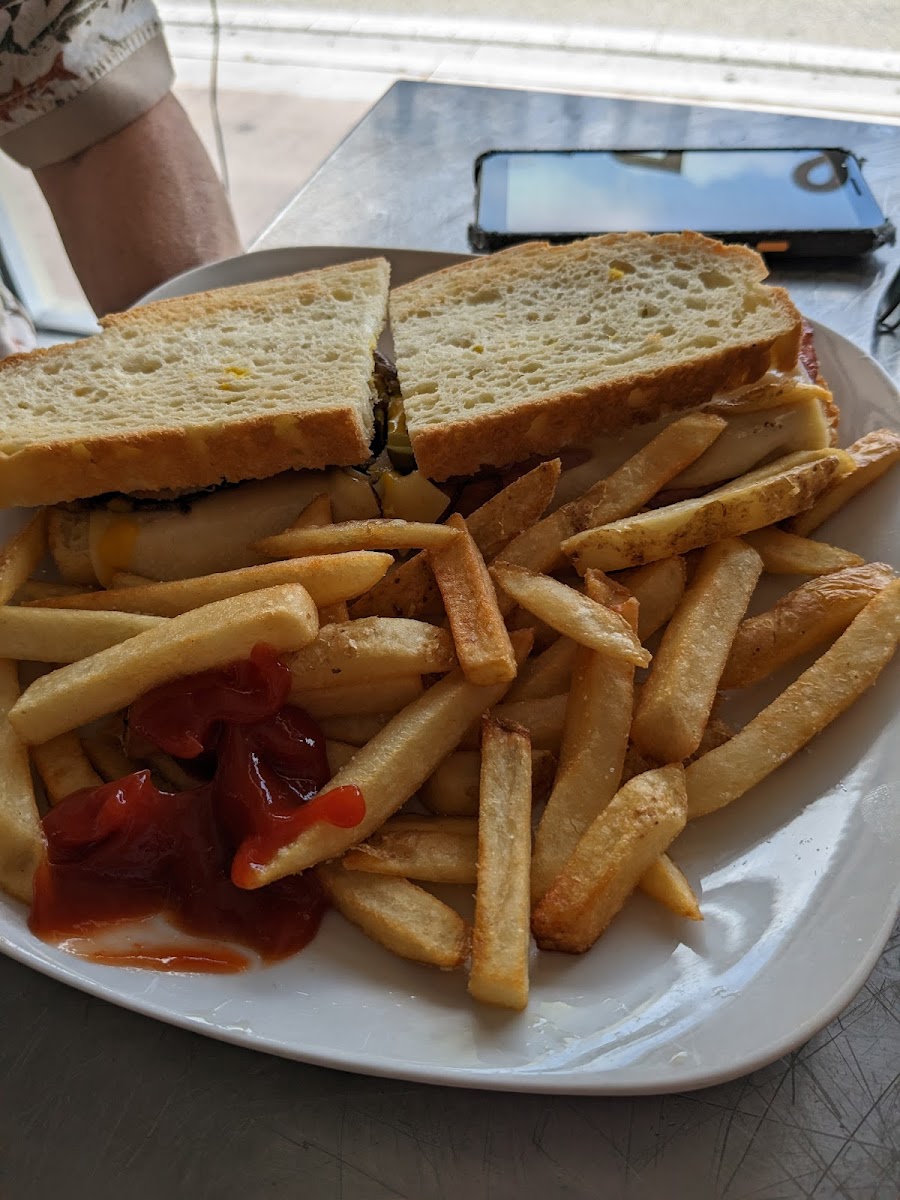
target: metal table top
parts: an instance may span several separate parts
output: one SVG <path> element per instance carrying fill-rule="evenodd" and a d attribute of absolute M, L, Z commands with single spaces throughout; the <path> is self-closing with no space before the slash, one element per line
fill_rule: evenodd
<path fill-rule="evenodd" d="M 900 927 L 867 983 L 843 1015 L 799 1050 L 744 1079 L 688 1095 L 625 1099 L 542 1097 L 465 1091 L 367 1078 L 296 1064 L 217 1043 L 117 1009 L 0 958 L 0 1197 L 10 1200 L 188 1197 L 194 1200 L 253 1200 L 264 1197 L 445 1200 L 521 1200 L 602 1195 L 639 1200 L 791 1200 L 795 1197 L 895 1200 L 900 1182 Z M 476 154 L 491 147 L 800 145 L 847 146 L 867 159 L 865 171 L 882 206 L 900 225 L 900 128 L 739 111 L 402 82 L 387 93 L 266 232 L 259 246 L 353 244 L 464 251 L 472 201 L 471 168 Z M 874 307 L 900 256 L 895 249 L 856 263 L 775 272 L 805 311 L 872 351 Z M 896 377 L 900 372 L 900 338 L 878 340 L 876 354 Z"/>

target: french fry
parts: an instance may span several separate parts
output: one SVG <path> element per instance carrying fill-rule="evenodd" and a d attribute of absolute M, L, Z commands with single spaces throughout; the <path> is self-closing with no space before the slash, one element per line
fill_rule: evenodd
<path fill-rule="evenodd" d="M 895 652 L 900 634 L 900 580 L 895 581 L 874 596 L 830 649 L 727 743 L 703 756 L 687 768 L 688 816 L 692 819 L 721 809 L 757 784 L 804 746 L 872 686 Z"/>
<path fill-rule="evenodd" d="M 857 554 L 824 543 L 783 531 L 775 527 L 768 527 L 745 534 L 745 539 L 761 556 L 764 571 L 770 574 L 794 574 L 818 576 L 849 567 L 861 565 L 865 560 Z"/>
<path fill-rule="evenodd" d="M 671 618 L 683 596 L 687 575 L 685 559 L 679 557 L 661 559 L 622 574 L 619 581 L 630 590 L 639 604 L 638 637 L 643 644 Z"/>
<path fill-rule="evenodd" d="M 582 531 L 604 525 L 637 512 L 672 479 L 706 450 L 727 426 L 722 418 L 706 413 L 692 413 L 681 418 L 663 430 L 607 478 L 595 484 L 583 496 L 564 505 L 538 523 L 524 530 L 499 555 L 498 560 L 523 566 L 540 573 L 552 572 L 566 560 L 561 545 L 563 541 Z"/>
<path fill-rule="evenodd" d="M 667 854 L 662 854 L 641 876 L 638 882 L 639 889 L 678 916 L 696 921 L 704 920 L 696 896 L 688 881 L 682 872 Z"/>
<path fill-rule="evenodd" d="M 576 644 L 570 638 L 558 637 L 547 649 L 537 656 L 528 659 L 519 672 L 517 678 L 507 694 L 507 702 L 542 698 L 566 692 L 570 686 L 577 648 Z"/>
<path fill-rule="evenodd" d="M 319 865 L 317 872 L 334 907 L 368 936 L 401 957 L 445 969 L 459 968 L 467 956 L 469 945 L 469 929 L 465 921 L 452 909 L 427 891 L 404 879 L 345 870 L 340 864 Z"/>
<path fill-rule="evenodd" d="M 536 521 L 550 502 L 560 473 L 559 459 L 542 463 L 504 488 L 467 518 L 466 525 L 483 557 L 489 561 L 522 529 Z M 441 599 L 427 556 L 424 552 L 391 567 L 382 579 L 354 602 L 352 612 L 353 617 L 377 615 L 439 620 L 443 610 Z"/>
<path fill-rule="evenodd" d="M 448 672 L 457 664 L 452 639 L 447 631 L 410 619 L 372 617 L 321 628 L 316 639 L 293 656 L 290 664 L 296 688 L 305 692 L 313 689 L 377 683 L 405 676 Z"/>
<path fill-rule="evenodd" d="M 424 689 L 420 675 L 408 675 L 385 679 L 373 684 L 361 683 L 336 685 L 332 687 L 303 688 L 296 686 L 296 677 L 289 699 L 292 704 L 302 708 L 317 721 L 327 718 L 359 716 L 388 712 L 395 713 L 422 695 Z"/>
<path fill-rule="evenodd" d="M 314 639 L 318 630 L 317 612 L 308 592 L 298 585 L 287 585 L 232 598 L 191 611 L 79 662 L 69 664 L 36 680 L 12 707 L 9 718 L 20 739 L 30 744 L 39 743 L 126 706 L 158 684 L 248 657 L 256 643 L 265 642 L 278 651 L 297 650 Z"/>
<path fill-rule="evenodd" d="M 40 820 L 33 789 L 31 770 L 27 751 L 7 719 L 19 693 L 15 664 L 9 660 L 0 660 L 0 761 L 4 765 L 0 775 L 0 889 L 27 904 L 31 901 L 33 876 L 43 854 L 44 843 Z"/>
<path fill-rule="evenodd" d="M 612 572 L 680 554 L 725 538 L 739 535 L 778 522 L 810 506 L 844 466 L 844 451 L 819 452 L 813 451 L 793 455 L 704 496 L 680 502 L 620 520 L 569 538 L 563 546 L 581 572 L 592 566 Z"/>
<path fill-rule="evenodd" d="M 320 628 L 327 625 L 347 623 L 350 619 L 347 602 L 342 600 L 327 606 L 318 606 Z"/>
<path fill-rule="evenodd" d="M 720 718 L 712 715 L 704 731 L 696 753 L 687 761 L 691 762 L 728 741 L 734 736 L 736 730 Z"/>
<path fill-rule="evenodd" d="M 632 717 L 634 665 L 598 652 L 579 647 L 567 702 L 559 766 L 554 785 L 535 834 L 531 876 L 532 903 L 537 904 L 564 867 L 584 831 L 619 791 Z M 590 597 L 599 603 L 612 598 L 616 584 L 589 576 L 586 583 Z M 625 618 L 633 628 L 637 623 L 637 612 L 633 600 Z"/>
<path fill-rule="evenodd" d="M 462 518 L 455 514 L 448 518 L 447 525 L 460 534 L 453 543 L 441 549 L 428 551 L 434 577 L 442 596 L 461 669 L 469 681 L 481 685 L 512 682 L 516 675 L 516 662 L 508 632 L 499 608 L 493 583 L 480 553 Z"/>
<path fill-rule="evenodd" d="M 181 764 L 169 755 L 158 750 L 144 756 L 143 760 L 155 773 L 163 784 L 171 785 L 178 792 L 194 790 L 203 784 L 203 780 L 187 771 Z"/>
<path fill-rule="evenodd" d="M 165 625 L 166 618 L 127 613 L 98 611 L 58 610 L 1 606 L 0 611 L 0 656 L 23 660 L 53 663 L 71 663 L 88 657 L 146 631 Z"/>
<path fill-rule="evenodd" d="M 315 718 L 326 738 L 331 741 L 342 742 L 357 748 L 364 745 L 383 729 L 395 714 L 391 712 L 380 712 L 382 713 L 338 715 Z"/>
<path fill-rule="evenodd" d="M 644 875 L 686 825 L 686 799 L 683 767 L 674 764 L 633 777 L 586 830 L 569 860 L 532 915 L 532 929 L 540 949 L 580 953 L 586 951 L 604 931 Z"/>
<path fill-rule="evenodd" d="M 436 769 L 420 789 L 419 797 L 430 811 L 440 815 L 465 817 L 477 815 L 480 783 L 480 753 L 476 750 L 459 750 L 449 755 Z M 532 749 L 532 798 L 534 803 L 546 798 L 552 785 L 557 763 L 556 757 L 550 750 Z"/>
<path fill-rule="evenodd" d="M 812 506 L 797 515 L 787 525 L 788 532 L 805 537 L 838 511 L 849 500 L 880 477 L 900 459 L 900 435 L 888 429 L 879 429 L 863 436 L 851 445 L 847 451 L 853 460 L 854 468 L 850 473 L 832 481 Z"/>
<path fill-rule="evenodd" d="M 757 552 L 738 539 L 725 539 L 706 548 L 693 580 L 667 626 L 636 708 L 631 736 L 639 752 L 660 764 L 683 761 L 696 751 L 710 716 L 717 689 L 735 635 L 763 567 Z"/>
<path fill-rule="evenodd" d="M 326 742 L 326 753 L 330 770 L 333 776 L 357 753 L 358 746 L 340 740 L 328 738 Z"/>
<path fill-rule="evenodd" d="M 99 732 L 83 735 L 82 744 L 84 752 L 92 766 L 106 782 L 113 782 L 126 777 L 141 769 L 126 753 L 119 739 L 108 733 Z"/>
<path fill-rule="evenodd" d="M 469 683 L 457 670 L 428 689 L 422 696 L 400 712 L 356 754 L 328 785 L 328 790 L 347 785 L 358 787 L 365 801 L 365 816 L 357 826 L 347 829 L 319 822 L 306 830 L 265 864 L 242 862 L 238 853 L 232 868 L 232 877 L 239 886 L 258 887 L 336 856 L 370 836 L 415 793 L 436 767 L 457 745 L 471 722 L 499 701 L 509 685 L 501 684 L 483 687 Z M 530 648 L 529 638 L 518 634 L 514 644 L 517 656 L 524 658 Z"/>
<path fill-rule="evenodd" d="M 528 731 L 534 748 L 547 750 L 557 753 L 561 745 L 567 701 L 565 693 L 551 697 L 499 704 L 491 712 L 496 719 L 521 726 Z M 466 750 L 476 749 L 480 743 L 481 726 L 479 722 L 468 730 L 460 743 L 460 748 Z"/>
<path fill-rule="evenodd" d="M 265 557 L 280 558 L 330 554 L 354 551 L 420 548 L 434 549 L 446 545 L 457 536 L 457 532 L 445 525 L 380 518 L 368 520 L 343 522 L 321 527 L 288 530 L 255 543 L 252 549 Z"/>
<path fill-rule="evenodd" d="M 217 601 L 284 584 L 299 584 L 307 589 L 316 606 L 326 606 L 357 595 L 379 579 L 392 561 L 390 554 L 361 552 L 294 559 L 189 579 L 85 593 L 32 602 L 28 607 L 112 610 L 173 617 Z"/>
<path fill-rule="evenodd" d="M 720 683 L 722 688 L 742 688 L 757 682 L 804 654 L 817 648 L 841 633 L 873 597 L 896 578 L 896 573 L 887 564 L 875 563 L 833 572 L 813 579 L 784 596 L 769 610 L 744 620 L 737 630 Z"/>
<path fill-rule="evenodd" d="M 530 929 L 529 878 L 530 871 L 532 786 L 530 741 L 526 732 L 514 726 L 506 726 L 485 717 L 482 744 L 475 910 L 468 991 L 476 1000 L 515 1010 L 524 1009 L 528 1002 Z"/>
<path fill-rule="evenodd" d="M 7 541 L 0 551 L 0 605 L 5 605 L 22 587 L 37 568 L 47 549 L 47 509 L 41 509 Z"/>
<path fill-rule="evenodd" d="M 493 578 L 518 604 L 565 636 L 580 644 L 641 666 L 648 666 L 650 654 L 641 647 L 634 632 L 620 615 L 554 579 L 515 565 L 499 564 L 490 569 Z"/>
<path fill-rule="evenodd" d="M 454 884 L 475 884 L 476 878 L 477 839 L 475 835 L 422 830 L 386 831 L 382 829 L 365 842 L 347 851 L 340 861 L 345 869 L 402 877 L 424 882 Z"/>
<path fill-rule="evenodd" d="M 511 633 L 518 630 L 530 630 L 534 640 L 534 649 L 540 653 L 549 648 L 560 636 L 557 631 L 524 609 L 514 607 L 506 622 L 507 626 Z"/>
<path fill-rule="evenodd" d="M 333 513 L 330 495 L 324 492 L 314 496 L 288 528 L 295 529 L 315 528 L 333 524 Z"/>
<path fill-rule="evenodd" d="M 74 792 L 82 789 L 100 786 L 103 781 L 93 768 L 85 753 L 78 737 L 74 732 L 68 732 L 32 749 L 32 757 L 50 802 L 55 804 Z"/>

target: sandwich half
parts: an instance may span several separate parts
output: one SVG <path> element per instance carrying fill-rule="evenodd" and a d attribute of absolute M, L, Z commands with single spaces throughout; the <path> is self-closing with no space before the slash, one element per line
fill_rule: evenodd
<path fill-rule="evenodd" d="M 389 264 L 379 258 L 152 304 L 104 319 L 102 333 L 82 341 L 0 361 L 0 507 L 45 504 L 109 493 L 203 488 L 225 482 L 265 478 L 289 469 L 346 466 L 367 462 L 373 431 L 373 352 L 386 320 Z"/>
<path fill-rule="evenodd" d="M 766 267 L 759 255 L 745 247 L 727 246 L 694 233 L 652 236 L 637 233 L 608 235 L 559 246 L 533 242 L 446 269 L 394 290 L 389 304 L 406 424 L 418 467 L 429 479 L 443 480 L 550 454 L 705 403 L 715 394 L 744 388 L 772 370 L 794 369 L 801 341 L 801 317 L 784 290 L 765 285 Z"/>

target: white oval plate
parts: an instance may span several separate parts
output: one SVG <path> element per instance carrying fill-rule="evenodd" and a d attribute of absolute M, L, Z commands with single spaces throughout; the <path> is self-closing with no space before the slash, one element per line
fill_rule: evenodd
<path fill-rule="evenodd" d="M 865 981 L 890 933 L 900 898 L 900 750 L 893 724 L 900 697 L 900 671 L 889 668 L 874 689 L 792 761 L 727 810 L 693 824 L 679 840 L 674 854 L 700 895 L 705 922 L 678 921 L 640 895 L 633 898 L 598 945 L 585 956 L 535 955 L 529 1009 L 519 1016 L 479 1008 L 467 997 L 463 973 L 443 974 L 396 959 L 332 913 L 312 946 L 291 961 L 235 976 L 169 975 L 89 964 L 37 940 L 27 932 L 24 907 L 0 896 L 0 949 L 38 970 L 107 1000 L 200 1033 L 287 1057 L 354 1071 L 438 1083 L 526 1092 L 616 1094 L 680 1091 L 719 1083 L 758 1068 L 802 1043 L 840 1012 Z M 270 250 L 198 270 L 168 284 L 148 298 L 160 298 L 382 253 L 391 259 L 397 281 L 455 262 L 458 256 L 361 247 Z M 823 369 L 841 405 L 843 444 L 874 427 L 900 424 L 897 389 L 871 358 L 833 331 L 819 327 L 815 338 Z M 825 537 L 873 559 L 900 561 L 900 472 L 877 483 L 824 529 Z"/>

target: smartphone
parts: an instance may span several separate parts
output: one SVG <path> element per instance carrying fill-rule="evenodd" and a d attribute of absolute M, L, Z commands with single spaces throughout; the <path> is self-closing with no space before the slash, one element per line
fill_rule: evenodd
<path fill-rule="evenodd" d="M 841 149 L 766 149 L 489 151 L 475 160 L 476 220 L 468 229 L 471 247 L 482 252 L 533 239 L 561 242 L 594 234 L 636 230 L 656 233 L 694 230 L 725 241 L 749 244 L 764 254 L 786 256 L 855 256 L 895 240 L 895 228 L 882 212 L 862 176 L 861 163 L 851 152 Z"/>

